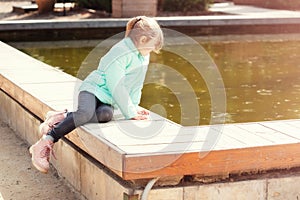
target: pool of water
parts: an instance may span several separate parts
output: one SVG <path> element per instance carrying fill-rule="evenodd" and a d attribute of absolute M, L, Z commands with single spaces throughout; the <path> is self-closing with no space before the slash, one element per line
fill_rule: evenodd
<path fill-rule="evenodd" d="M 215 88 L 216 90 L 223 89 L 226 96 L 226 111 L 221 113 L 225 118 L 226 123 L 261 121 L 300 118 L 300 35 L 295 34 L 291 35 L 258 35 L 207 37 L 193 37 L 206 52 L 209 62 L 203 62 L 203 56 L 197 54 L 192 47 L 187 47 L 189 53 L 195 62 L 206 63 L 207 67 L 215 66 L 224 84 L 224 88 Z M 163 49 L 160 55 L 151 55 L 151 64 L 148 71 L 141 102 L 142 106 L 160 114 L 175 122 L 185 125 L 201 125 L 210 124 L 213 116 L 212 111 L 212 90 L 207 89 L 209 84 L 203 76 L 210 76 L 198 73 L 190 60 L 186 60 L 185 57 Z M 79 41 L 75 42 L 66 41 L 62 42 L 14 43 L 11 45 L 40 60 L 82 79 L 93 69 L 97 67 L 98 59 L 110 48 L 101 48 L 94 52 L 91 58 L 91 52 L 100 41 Z M 182 45 L 173 45 L 174 49 L 181 49 Z"/>

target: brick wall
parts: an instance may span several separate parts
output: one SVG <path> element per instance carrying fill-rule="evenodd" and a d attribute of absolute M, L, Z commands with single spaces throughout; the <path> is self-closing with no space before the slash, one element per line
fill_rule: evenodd
<path fill-rule="evenodd" d="M 132 17 L 141 15 L 150 16 L 156 16 L 157 12 L 157 1 L 159 0 L 112 0 L 112 16 L 115 17 Z"/>

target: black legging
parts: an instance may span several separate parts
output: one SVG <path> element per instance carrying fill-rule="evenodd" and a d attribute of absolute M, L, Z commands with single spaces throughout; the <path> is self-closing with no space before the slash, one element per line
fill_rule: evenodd
<path fill-rule="evenodd" d="M 61 138 L 76 128 L 82 125 L 89 123 L 104 123 L 112 120 L 113 114 L 113 107 L 110 105 L 101 102 L 94 94 L 85 91 L 79 92 L 78 101 L 78 106 L 77 111 L 68 113 L 65 119 L 52 129 L 48 134 L 54 138 L 54 142 L 57 142 Z"/>

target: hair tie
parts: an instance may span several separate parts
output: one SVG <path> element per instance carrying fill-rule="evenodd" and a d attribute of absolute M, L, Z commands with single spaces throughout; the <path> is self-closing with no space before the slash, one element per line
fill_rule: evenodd
<path fill-rule="evenodd" d="M 136 20 L 133 25 L 132 27 L 134 27 L 137 23 L 138 22 L 142 20 L 142 18 L 140 17 L 138 18 L 136 18 Z"/>

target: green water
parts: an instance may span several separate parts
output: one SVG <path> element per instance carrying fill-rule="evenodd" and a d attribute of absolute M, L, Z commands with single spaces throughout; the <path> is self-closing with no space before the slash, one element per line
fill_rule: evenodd
<path fill-rule="evenodd" d="M 199 37 L 195 38 L 208 53 L 220 72 L 225 86 L 227 111 L 224 115 L 227 123 L 275 120 L 300 118 L 300 44 L 299 35 L 281 35 L 269 36 L 263 35 L 261 36 L 235 36 L 203 38 Z M 163 50 L 159 55 L 151 55 L 151 64 L 148 71 L 146 80 L 151 80 L 144 86 L 141 105 L 168 118 L 173 121 L 186 125 L 200 125 L 209 124 L 212 117 L 211 100 L 211 95 L 203 78 L 188 61 L 182 57 Z M 28 54 L 40 60 L 82 79 L 96 66 L 100 57 L 104 54 L 106 50 L 98 52 L 99 58 L 84 60 L 99 41 L 79 41 L 75 44 L 67 41 L 52 43 L 34 43 L 12 44 Z M 174 69 L 177 73 L 172 73 L 155 63 L 166 65 Z M 182 105 L 181 101 L 182 95 L 186 101 L 191 101 L 190 105 Z M 190 89 L 186 91 L 184 83 L 190 85 Z M 172 48 L 181 48 L 179 45 Z M 197 106 L 192 102 L 198 102 Z M 190 53 L 193 54 L 192 46 Z M 77 73 L 80 68 L 80 74 Z M 197 55 L 193 56 L 197 59 Z"/>

